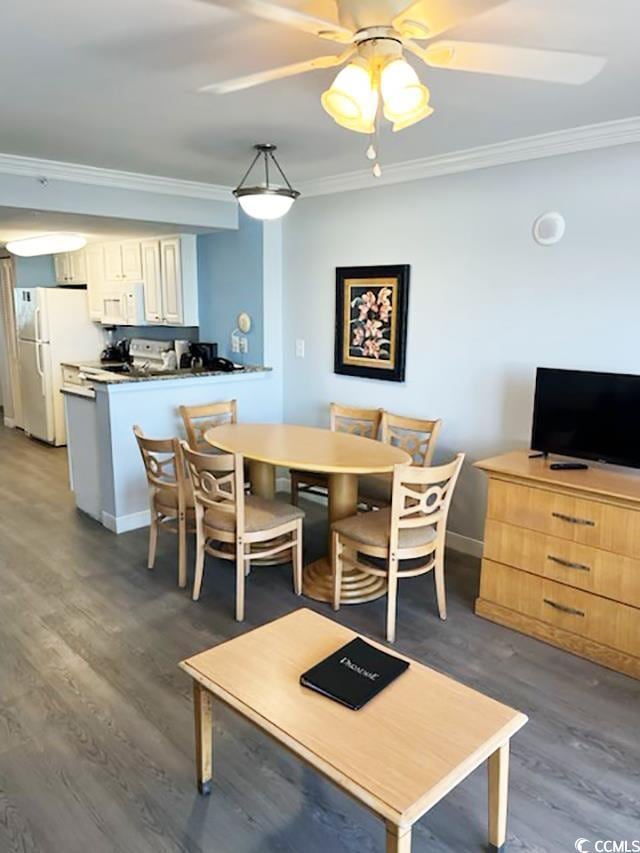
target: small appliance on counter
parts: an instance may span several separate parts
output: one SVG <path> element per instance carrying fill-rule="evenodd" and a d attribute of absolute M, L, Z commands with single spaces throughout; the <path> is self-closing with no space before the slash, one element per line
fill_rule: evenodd
<path fill-rule="evenodd" d="M 129 340 L 124 338 L 114 342 L 114 333 L 115 329 L 112 326 L 107 329 L 107 340 L 106 345 L 101 354 L 100 359 L 102 363 L 115 363 L 126 364 L 129 360 Z"/>
<path fill-rule="evenodd" d="M 186 366 L 204 369 L 212 369 L 211 365 L 218 356 L 218 347 L 217 343 L 198 342 L 194 342 L 190 344 L 189 353 L 189 362 Z"/>
<path fill-rule="evenodd" d="M 195 342 L 190 344 L 188 353 L 183 353 L 180 359 L 180 367 L 186 369 L 227 372 L 232 372 L 237 369 L 242 369 L 227 358 L 219 357 L 217 354 L 218 347 L 217 343 L 203 342 Z"/>

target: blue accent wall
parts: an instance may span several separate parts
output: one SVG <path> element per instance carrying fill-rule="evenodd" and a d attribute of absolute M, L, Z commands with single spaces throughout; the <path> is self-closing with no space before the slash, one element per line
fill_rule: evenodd
<path fill-rule="evenodd" d="M 41 286 L 44 287 L 52 287 L 56 286 L 54 263 L 52 254 L 30 257 L 21 257 L 15 256 L 16 287 L 28 288 Z"/>
<path fill-rule="evenodd" d="M 248 363 L 263 363 L 263 227 L 261 222 L 246 216 L 240 211 L 239 229 L 199 236 L 197 240 L 199 295 L 200 340 L 219 342 L 219 355 L 232 358 L 230 337 L 235 328 L 238 314 L 245 310 L 252 318 L 252 328 L 248 336 L 249 352 L 245 355 L 233 354 L 233 360 Z"/>

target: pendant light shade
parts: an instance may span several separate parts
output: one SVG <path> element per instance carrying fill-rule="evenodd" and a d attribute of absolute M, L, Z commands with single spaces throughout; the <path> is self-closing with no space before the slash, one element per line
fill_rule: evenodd
<path fill-rule="evenodd" d="M 321 97 L 321 102 L 324 109 L 339 125 L 354 131 L 369 134 L 373 132 L 378 103 L 378 92 L 372 82 L 372 76 L 369 68 L 365 62 L 356 60 L 350 63 L 339 72 L 329 89 L 324 92 Z"/>
<path fill-rule="evenodd" d="M 276 146 L 272 144 L 258 144 L 254 146 L 257 153 L 239 185 L 233 192 L 244 212 L 253 218 L 261 220 L 272 220 L 280 218 L 288 212 L 300 193 L 293 189 L 275 157 Z M 264 166 L 264 182 L 260 184 L 251 186 L 244 186 L 255 165 L 262 158 Z M 274 165 L 284 182 L 286 186 L 272 185 L 270 178 L 270 164 Z"/>
<path fill-rule="evenodd" d="M 86 245 L 87 239 L 81 235 L 68 233 L 56 233 L 20 239 L 7 242 L 6 247 L 11 254 L 23 257 L 28 257 L 74 251 L 81 249 Z"/>

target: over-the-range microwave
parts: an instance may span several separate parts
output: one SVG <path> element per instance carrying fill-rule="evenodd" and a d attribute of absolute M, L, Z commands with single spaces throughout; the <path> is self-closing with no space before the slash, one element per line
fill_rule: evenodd
<path fill-rule="evenodd" d="M 144 286 L 142 282 L 124 284 L 103 292 L 102 299 L 102 325 L 123 325 L 140 326 L 146 324 L 144 304 Z"/>

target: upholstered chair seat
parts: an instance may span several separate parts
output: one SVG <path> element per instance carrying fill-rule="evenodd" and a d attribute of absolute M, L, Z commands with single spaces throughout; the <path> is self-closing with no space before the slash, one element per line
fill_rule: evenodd
<path fill-rule="evenodd" d="M 247 495 L 245 499 L 245 531 L 250 533 L 262 530 L 268 530 L 278 526 L 304 518 L 304 512 L 297 507 L 279 500 L 268 500 L 252 495 Z M 204 514 L 204 525 L 218 530 L 233 531 L 236 525 L 236 519 L 234 514 L 213 508 L 209 508 Z"/>
<path fill-rule="evenodd" d="M 335 522 L 332 526 L 332 530 L 356 543 L 384 548 L 388 547 L 390 542 L 391 510 L 387 508 L 378 511 L 363 513 Z M 428 527 L 404 528 L 399 529 L 399 548 L 415 548 L 430 544 L 436 537 L 436 529 L 433 525 Z"/>

